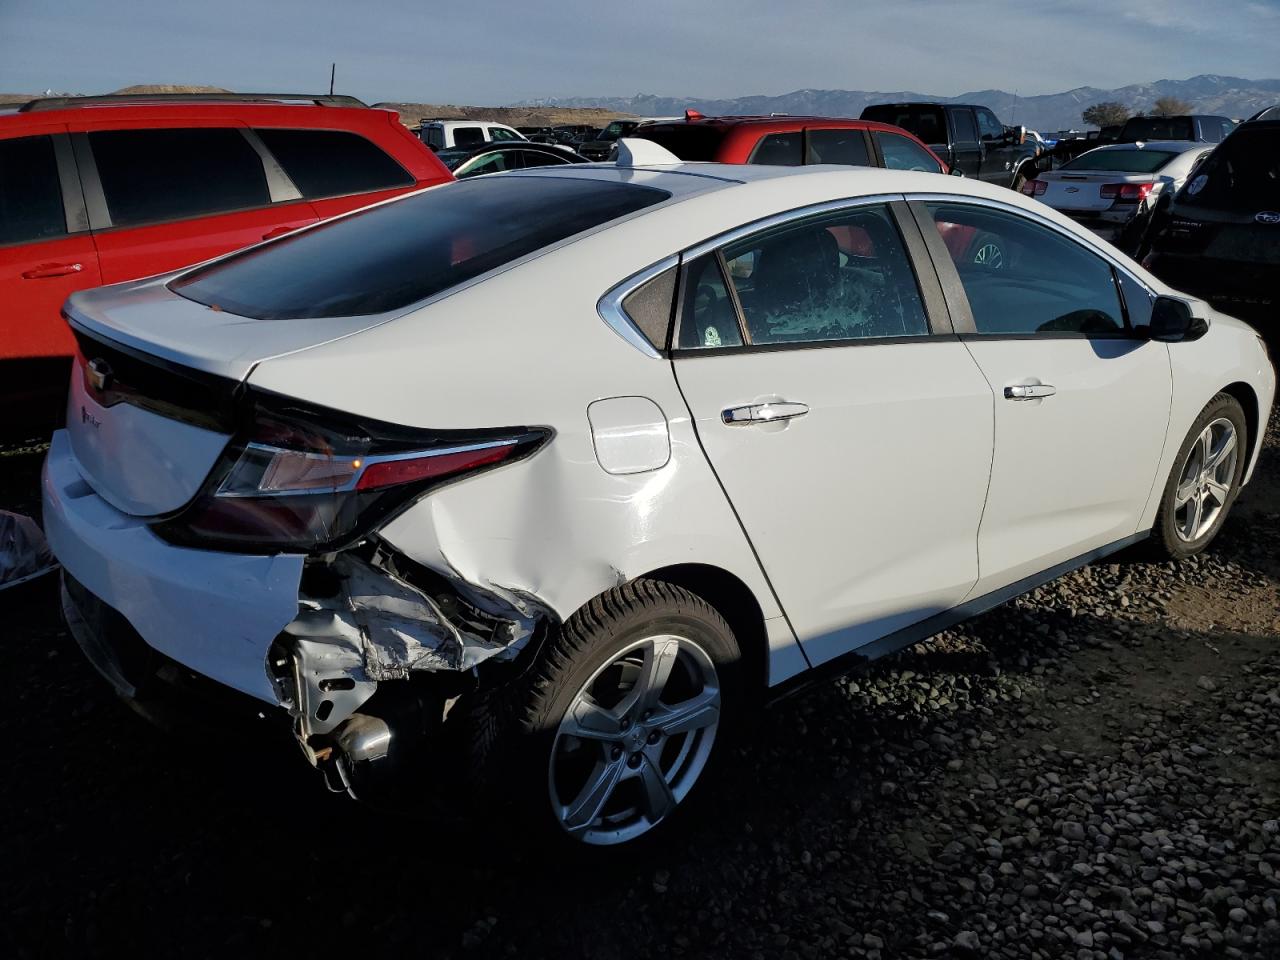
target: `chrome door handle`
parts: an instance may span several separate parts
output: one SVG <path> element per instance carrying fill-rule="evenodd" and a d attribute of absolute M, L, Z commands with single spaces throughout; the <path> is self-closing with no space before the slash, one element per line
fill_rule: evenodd
<path fill-rule="evenodd" d="M 1004 397 L 1009 400 L 1024 401 L 1052 396 L 1056 394 L 1056 387 L 1046 384 L 1023 384 L 1004 387 Z"/>
<path fill-rule="evenodd" d="M 722 411 L 722 421 L 727 425 L 736 425 L 773 422 L 789 420 L 805 415 L 809 412 L 809 408 L 805 403 L 780 401 L 762 403 L 728 408 Z"/>

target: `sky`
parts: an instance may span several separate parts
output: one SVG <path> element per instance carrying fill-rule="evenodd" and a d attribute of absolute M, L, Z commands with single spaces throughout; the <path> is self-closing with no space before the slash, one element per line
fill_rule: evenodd
<path fill-rule="evenodd" d="M 1029 96 L 1087 85 L 1104 88 L 1211 73 L 1258 79 L 1280 75 L 1280 0 L 968 0 L 956 4 L 915 0 L 734 0 L 712 4 L 690 0 L 494 2 L 490 0 L 199 0 L 0 0 L 0 92 L 106 92 L 136 83 L 208 84 L 243 91 L 315 91 L 327 89 L 330 61 L 337 61 L 337 91 L 365 99 L 496 105 L 543 97 L 649 94 L 714 98 L 783 93 L 805 88 L 912 91 L 943 96 L 996 87 Z"/>

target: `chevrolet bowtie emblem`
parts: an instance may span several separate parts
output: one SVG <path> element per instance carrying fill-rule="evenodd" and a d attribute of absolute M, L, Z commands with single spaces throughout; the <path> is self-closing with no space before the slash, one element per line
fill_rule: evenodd
<path fill-rule="evenodd" d="M 100 358 L 96 358 L 88 362 L 86 370 L 88 379 L 93 388 L 100 392 L 107 389 L 113 376 L 113 372 L 108 362 Z"/>

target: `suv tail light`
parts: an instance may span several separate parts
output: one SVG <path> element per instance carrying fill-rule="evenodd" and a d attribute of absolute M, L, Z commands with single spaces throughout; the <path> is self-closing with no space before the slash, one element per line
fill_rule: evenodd
<path fill-rule="evenodd" d="M 1154 182 L 1144 182 L 1142 183 L 1102 184 L 1100 188 L 1100 196 L 1104 199 L 1111 199 L 1121 202 L 1141 202 L 1147 198 L 1155 186 Z"/>
<path fill-rule="evenodd" d="M 411 430 L 378 422 L 356 420 L 334 411 L 306 409 L 286 401 L 253 396 L 250 423 L 214 468 L 201 493 L 178 513 L 152 525 L 153 532 L 170 542 L 203 548 L 258 552 L 326 552 L 341 549 L 361 539 L 424 493 L 440 485 L 531 455 L 551 437 L 551 430 L 525 427 L 468 432 Z"/>
<path fill-rule="evenodd" d="M 1042 196 L 1047 190 L 1048 182 L 1033 178 L 1024 182 L 1021 187 L 1021 192 L 1028 196 Z"/>

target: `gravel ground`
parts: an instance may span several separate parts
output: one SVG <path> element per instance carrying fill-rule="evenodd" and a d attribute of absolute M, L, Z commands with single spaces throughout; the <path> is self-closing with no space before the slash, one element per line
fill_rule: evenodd
<path fill-rule="evenodd" d="M 355 948 L 367 955 L 446 957 L 866 957 L 1171 958 L 1280 956 L 1280 433 L 1274 420 L 1260 471 L 1209 555 L 1177 566 L 1126 555 L 1076 573 L 954 631 L 768 712 L 733 761 L 715 799 L 678 842 L 607 869 L 546 862 L 493 840 L 485 823 L 386 818 L 321 788 L 289 743 L 216 731 L 180 740 L 155 731 L 121 707 L 83 661 L 61 627 L 48 583 L 0 595 L 6 667 L 0 737 L 10 751 L 0 788 L 5 826 L 0 848 L 0 955 L 22 957 L 101 954 L 277 956 Z M 32 510 L 38 453 L 0 455 L 0 506 Z"/>

